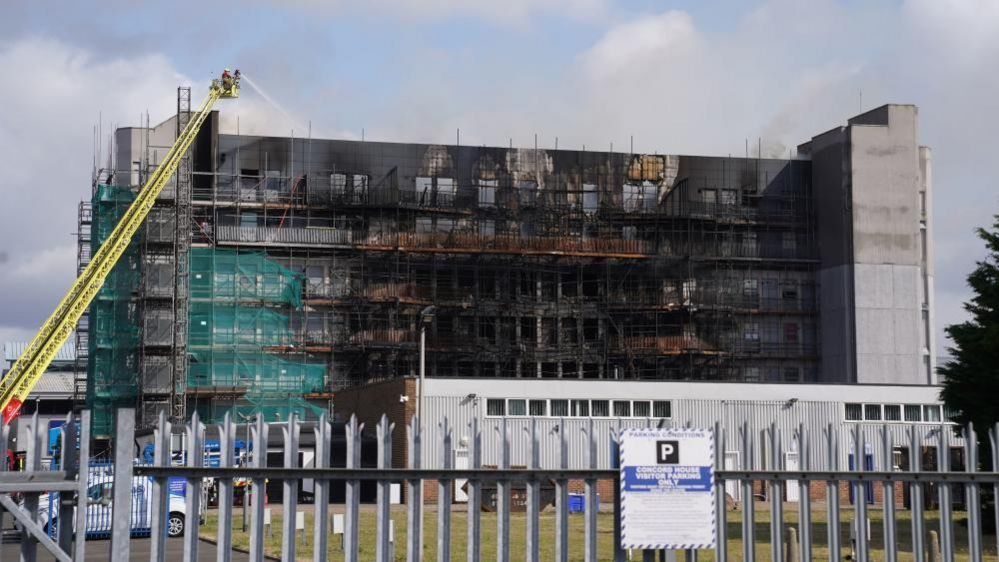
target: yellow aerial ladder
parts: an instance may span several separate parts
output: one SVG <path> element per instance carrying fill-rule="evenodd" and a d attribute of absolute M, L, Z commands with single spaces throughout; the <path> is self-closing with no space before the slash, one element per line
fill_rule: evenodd
<path fill-rule="evenodd" d="M 5 425 L 16 418 L 25 399 L 71 334 L 79 320 L 101 288 L 104 282 L 154 205 L 156 199 L 175 172 L 194 141 L 200 128 L 220 98 L 237 98 L 239 94 L 239 69 L 231 76 L 227 68 L 220 78 L 212 81 L 208 95 L 182 131 L 165 157 L 139 192 L 136 198 L 68 292 L 0 383 L 0 408 Z"/>

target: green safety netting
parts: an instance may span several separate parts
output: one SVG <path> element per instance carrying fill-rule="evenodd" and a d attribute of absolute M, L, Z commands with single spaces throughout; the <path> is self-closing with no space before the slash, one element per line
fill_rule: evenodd
<path fill-rule="evenodd" d="M 195 408 L 201 419 L 213 419 L 222 420 L 226 413 L 231 413 L 233 421 L 237 423 L 243 423 L 256 420 L 258 415 L 262 414 L 265 420 L 269 422 L 287 420 L 293 412 L 301 419 L 316 419 L 327 410 L 302 398 L 275 399 L 257 395 L 247 397 L 234 404 L 217 401 L 198 403 Z"/>
<path fill-rule="evenodd" d="M 285 419 L 293 411 L 303 417 L 316 414 L 316 408 L 303 399 L 303 395 L 324 390 L 327 364 L 298 360 L 283 354 L 279 351 L 295 344 L 288 313 L 301 307 L 304 276 L 271 260 L 262 252 L 207 248 L 194 248 L 191 254 L 191 291 L 189 345 L 188 388 L 234 387 L 247 390 L 244 398 L 235 404 L 224 404 L 221 400 L 199 401 L 195 407 L 205 421 L 218 422 L 230 410 L 239 420 L 263 412 L 268 420 Z"/>
<path fill-rule="evenodd" d="M 192 350 L 204 347 L 242 349 L 250 348 L 249 352 L 262 347 L 288 346 L 294 343 L 287 315 L 269 308 L 220 304 L 209 302 L 192 302 L 190 306 L 189 338 L 188 343 Z"/>
<path fill-rule="evenodd" d="M 189 366 L 188 387 L 234 387 L 245 388 L 249 391 L 285 397 L 323 391 L 326 364 L 313 364 L 300 361 L 287 360 L 275 354 L 262 351 L 191 350 Z"/>
<path fill-rule="evenodd" d="M 140 262 L 137 243 L 133 240 L 111 272 L 89 308 L 89 321 L 87 405 L 93 411 L 92 430 L 94 435 L 111 435 L 113 431 L 113 413 L 117 407 L 134 406 L 138 389 L 138 352 L 140 335 L 134 295 L 140 284 Z M 134 193 L 126 188 L 109 185 L 98 185 L 92 199 L 93 216 L 91 249 L 94 256 L 134 199 Z"/>
<path fill-rule="evenodd" d="M 216 302 L 228 301 L 282 303 L 298 308 L 302 305 L 302 283 L 304 276 L 268 259 L 263 252 L 241 251 L 211 248 L 194 248 L 191 252 L 191 272 L 190 287 L 192 299 L 210 299 Z"/>
<path fill-rule="evenodd" d="M 193 248 L 190 255 L 190 283 L 188 387 L 194 388 L 217 387 L 238 387 L 246 390 L 246 396 L 236 404 L 225 404 L 220 400 L 199 400 L 194 406 L 208 423 L 220 421 L 227 410 L 244 417 L 263 413 L 269 419 L 286 418 L 292 411 L 303 417 L 316 415 L 323 410 L 307 402 L 302 395 L 323 390 L 327 365 L 288 358 L 276 349 L 294 344 L 287 313 L 302 306 L 303 276 L 268 258 L 263 252 L 208 248 Z M 140 331 L 136 296 L 141 282 L 139 244 L 133 240 L 91 306 L 87 403 L 94 413 L 93 434 L 107 436 L 113 433 L 113 412 L 117 407 L 134 405 L 138 396 Z M 93 253 L 105 241 L 135 196 L 128 188 L 100 185 L 93 196 Z"/>

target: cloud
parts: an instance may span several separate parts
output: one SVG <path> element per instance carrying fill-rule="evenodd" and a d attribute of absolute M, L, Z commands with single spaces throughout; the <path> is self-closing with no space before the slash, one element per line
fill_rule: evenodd
<path fill-rule="evenodd" d="M 592 20 L 606 13 L 608 9 L 608 0 L 382 0 L 371 0 L 364 3 L 365 10 L 374 11 L 383 16 L 421 20 L 436 20 L 459 17 L 473 17 L 504 25 L 528 23 L 534 16 L 555 14 L 574 19 Z M 283 6 L 291 5 L 330 16 L 343 11 L 357 10 L 355 3 L 339 0 L 292 0 L 276 2 Z"/>
<path fill-rule="evenodd" d="M 142 55 L 98 59 L 85 50 L 50 39 L 31 37 L 0 44 L 0 73 L 8 82 L 4 96 L 4 116 L 0 123 L 0 167 L 5 171 L 0 178 L 0 252 L 8 257 L 0 272 L 0 293 L 3 297 L 3 321 L 7 331 L 34 330 L 47 317 L 72 282 L 76 260 L 75 237 L 78 202 L 89 198 L 97 117 L 103 113 L 103 133 L 110 134 L 113 124 L 135 124 L 147 109 L 155 116 L 168 114 L 175 106 L 176 85 L 187 81 L 163 55 Z M 107 137 L 99 140 L 105 157 Z"/>
<path fill-rule="evenodd" d="M 910 0 L 900 6 L 891 2 L 843 3 L 832 1 L 767 0 L 723 31 L 683 11 L 669 10 L 612 22 L 568 66 L 548 68 L 545 74 L 505 79 L 482 79 L 482 71 L 454 56 L 429 77 L 416 73 L 404 77 L 405 103 L 388 109 L 373 128 L 392 139 L 450 142 L 459 127 L 468 144 L 530 144 L 536 131 L 543 146 L 579 147 L 624 149 L 633 137 L 636 150 L 690 154 L 743 155 L 748 143 L 753 154 L 759 140 L 764 156 L 787 157 L 793 147 L 865 110 L 888 102 L 920 105 L 920 140 L 934 149 L 935 218 L 938 350 L 944 347 L 943 327 L 966 317 L 958 304 L 969 295 L 964 279 L 984 250 L 972 231 L 974 225 L 991 224 L 991 215 L 999 210 L 999 188 L 981 165 L 994 159 L 994 131 L 999 130 L 999 74 L 987 71 L 999 56 L 999 4 L 986 0 L 960 1 Z"/>

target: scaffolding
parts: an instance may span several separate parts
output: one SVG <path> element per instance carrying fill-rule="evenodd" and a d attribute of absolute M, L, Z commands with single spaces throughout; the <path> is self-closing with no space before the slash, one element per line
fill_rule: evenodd
<path fill-rule="evenodd" d="M 182 388 L 186 407 L 213 421 L 228 411 L 242 417 L 262 412 L 272 420 L 295 412 L 307 417 L 332 408 L 335 390 L 355 384 L 417 374 L 420 310 L 434 304 L 437 312 L 427 332 L 427 374 L 438 377 L 516 377 L 810 382 L 818 379 L 817 252 L 809 161 L 699 157 L 576 151 L 403 144 L 220 135 L 213 120 L 191 153 L 190 219 L 180 218 L 168 202 L 149 216 L 142 254 L 142 401 L 158 400 Z M 180 291 L 187 302 L 184 378 L 177 381 L 171 299 Z M 178 283 L 172 255 L 179 239 L 190 237 L 188 280 Z"/>
<path fill-rule="evenodd" d="M 114 420 L 113 413 L 118 407 L 135 407 L 138 391 L 137 371 L 140 334 L 135 297 L 140 281 L 140 262 L 139 245 L 132 241 L 108 277 L 104 285 L 91 304 L 86 322 L 87 364 L 86 406 L 93 411 L 92 431 L 95 436 L 106 436 L 112 434 Z M 135 197 L 134 193 L 127 188 L 111 185 L 98 184 L 89 208 L 92 213 L 90 256 L 94 255 L 109 236 Z"/>

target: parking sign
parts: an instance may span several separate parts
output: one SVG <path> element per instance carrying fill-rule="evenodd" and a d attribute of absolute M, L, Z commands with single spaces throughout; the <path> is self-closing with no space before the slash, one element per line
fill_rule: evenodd
<path fill-rule="evenodd" d="M 627 429 L 622 432 L 619 450 L 621 489 L 621 547 L 625 549 L 689 549 L 714 548 L 716 539 L 715 526 L 714 449 L 713 435 L 710 430 L 696 429 Z"/>

